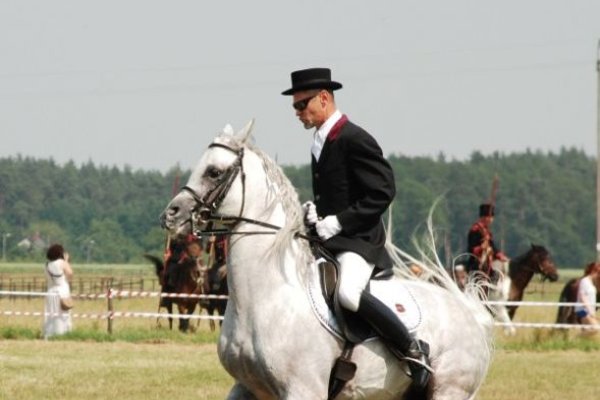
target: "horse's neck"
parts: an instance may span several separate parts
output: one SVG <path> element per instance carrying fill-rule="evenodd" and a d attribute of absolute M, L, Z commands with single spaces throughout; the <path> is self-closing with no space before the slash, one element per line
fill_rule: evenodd
<path fill-rule="evenodd" d="M 281 255 L 275 253 L 275 247 L 281 246 L 278 239 L 280 232 L 267 228 L 261 228 L 249 223 L 243 223 L 236 227 L 236 232 L 251 231 L 264 231 L 266 234 L 244 235 L 234 235 L 230 241 L 228 275 L 229 288 L 234 299 L 253 299 L 239 306 L 245 307 L 256 301 L 266 300 L 280 288 L 284 287 L 288 289 L 301 286 L 296 261 L 302 250 L 294 241 L 284 249 Z M 285 226 L 286 218 L 281 207 L 276 207 L 270 216 L 262 216 L 261 221 L 278 226 Z"/>
<path fill-rule="evenodd" d="M 513 268 L 510 268 L 509 275 L 511 279 L 513 284 L 516 288 L 520 290 L 524 290 L 531 280 L 533 278 L 534 272 L 532 268 L 528 268 L 529 262 L 530 262 L 528 258 L 520 258 L 514 260 L 513 263 L 514 263 Z"/>

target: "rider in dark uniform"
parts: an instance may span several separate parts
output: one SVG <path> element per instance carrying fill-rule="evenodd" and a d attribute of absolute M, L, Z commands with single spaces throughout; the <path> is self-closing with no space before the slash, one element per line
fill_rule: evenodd
<path fill-rule="evenodd" d="M 501 252 L 494 242 L 491 230 L 491 224 L 493 223 L 495 212 L 495 206 L 486 203 L 479 206 L 479 218 L 471 227 L 468 233 L 468 245 L 467 252 L 469 256 L 467 263 L 467 270 L 469 274 L 475 271 L 480 271 L 486 273 L 489 277 L 491 274 L 493 261 L 498 260 L 503 262 L 507 261 L 507 257 Z"/>
<path fill-rule="evenodd" d="M 341 84 L 331 80 L 331 71 L 326 68 L 310 68 L 291 73 L 292 87 L 281 94 L 291 96 L 296 115 L 306 129 L 314 129 L 311 164 L 314 201 L 304 204 L 305 219 L 323 241 L 323 247 L 336 257 L 340 266 L 337 296 L 341 307 L 360 316 L 394 349 L 407 356 L 414 385 L 425 387 L 430 377 L 428 351 L 422 342 L 413 337 L 396 314 L 366 289 L 375 269 L 391 269 L 392 262 L 385 248 L 385 232 L 381 217 L 395 196 L 395 181 L 392 168 L 385 158 L 378 143 L 367 131 L 352 122 L 337 109 L 333 92 L 342 88 Z"/>

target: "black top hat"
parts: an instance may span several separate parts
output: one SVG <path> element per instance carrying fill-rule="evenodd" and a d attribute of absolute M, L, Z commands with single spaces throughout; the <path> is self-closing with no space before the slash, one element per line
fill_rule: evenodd
<path fill-rule="evenodd" d="M 495 214 L 495 208 L 492 204 L 484 203 L 486 204 L 481 204 L 479 208 L 479 216 L 481 217 L 490 216 L 494 216 Z"/>
<path fill-rule="evenodd" d="M 312 89 L 317 89 L 336 90 L 342 88 L 342 84 L 331 80 L 331 70 L 327 68 L 310 68 L 307 69 L 295 71 L 291 73 L 292 86 L 293 87 L 281 93 L 284 95 L 291 95 L 295 92 Z"/>

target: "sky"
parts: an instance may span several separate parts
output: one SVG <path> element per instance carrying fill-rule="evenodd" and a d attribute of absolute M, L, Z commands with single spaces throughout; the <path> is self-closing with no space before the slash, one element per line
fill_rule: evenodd
<path fill-rule="evenodd" d="M 59 0 L 0 1 L 0 157 L 29 156 L 64 163 L 69 161 L 165 172 L 174 167 L 193 168 L 214 136 L 228 123 L 238 131 L 253 117 L 255 143 L 283 165 L 303 165 L 309 162 L 312 133 L 301 126 L 291 106 L 291 98 L 280 93 L 291 86 L 290 71 L 311 67 L 331 67 L 333 78 L 345 87 L 335 94 L 338 108 L 377 139 L 386 155 L 426 156 L 465 160 L 475 151 L 485 154 L 533 151 L 558 152 L 563 147 L 574 147 L 596 157 L 598 77 L 596 69 L 600 31 L 600 2 L 595 0 L 415 1 L 296 0 L 212 1 L 105 0 L 101 1 Z"/>

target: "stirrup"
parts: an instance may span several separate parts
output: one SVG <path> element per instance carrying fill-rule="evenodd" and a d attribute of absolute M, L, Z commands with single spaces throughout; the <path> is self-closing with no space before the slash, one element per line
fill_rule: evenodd
<path fill-rule="evenodd" d="M 429 372 L 433 374 L 434 372 L 433 368 L 425 362 L 415 358 L 406 356 L 403 356 L 401 360 L 409 362 L 415 364 L 416 364 L 427 370 Z"/>
<path fill-rule="evenodd" d="M 400 361 L 404 361 L 408 363 L 412 363 L 417 365 L 425 369 L 429 372 L 433 374 L 434 372 L 433 368 L 426 362 L 423 361 L 417 358 L 411 357 L 408 356 L 398 350 L 393 348 L 389 348 L 389 349 Z M 428 356 L 422 352 L 422 356 L 428 359 Z M 410 372 L 408 375 L 410 376 Z"/>

